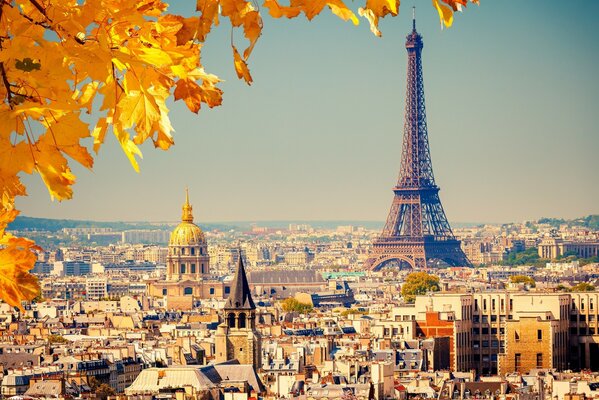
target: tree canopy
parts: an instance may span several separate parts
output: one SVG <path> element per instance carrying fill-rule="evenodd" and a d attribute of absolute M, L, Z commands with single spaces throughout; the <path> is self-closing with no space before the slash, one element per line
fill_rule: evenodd
<path fill-rule="evenodd" d="M 413 303 L 417 295 L 423 295 L 430 291 L 435 292 L 440 290 L 439 283 L 439 276 L 429 274 L 425 272 L 413 272 L 408 275 L 401 287 L 401 293 L 405 301 L 409 303 Z"/>
<path fill-rule="evenodd" d="M 535 280 L 531 277 L 524 275 L 514 275 L 510 277 L 510 282 L 513 283 L 517 284 L 521 283 L 527 285 L 531 287 L 535 287 L 537 285 L 536 284 Z"/>
<path fill-rule="evenodd" d="M 291 297 L 281 301 L 281 305 L 284 311 L 289 312 L 297 312 L 301 314 L 305 314 L 309 313 L 313 311 L 313 307 L 312 305 L 300 302 L 294 298 Z"/>
<path fill-rule="evenodd" d="M 571 288 L 571 291 L 577 292 L 582 291 L 593 291 L 595 290 L 595 286 L 587 282 L 581 282 Z"/>
<path fill-rule="evenodd" d="M 263 18 L 258 4 L 249 0 L 196 0 L 197 15 L 183 16 L 168 13 L 168 4 L 160 0 L 109 0 L 83 1 L 61 0 L 5 0 L 0 5 L 0 209 L 0 297 L 9 304 L 20 307 L 22 301 L 34 298 L 39 290 L 36 278 L 29 273 L 36 260 L 34 252 L 41 249 L 30 239 L 9 235 L 5 228 L 16 218 L 15 197 L 28 194 L 20 178 L 22 174 L 39 174 L 53 200 L 71 199 L 76 178 L 69 163 L 75 162 L 90 169 L 108 136 L 112 134 L 135 170 L 139 172 L 140 145 L 149 141 L 158 149 L 166 150 L 174 144 L 166 99 L 183 100 L 191 112 L 198 113 L 204 107 L 221 106 L 223 91 L 219 88 L 220 78 L 204 70 L 200 52 L 212 31 L 224 18 L 230 22 L 233 65 L 239 79 L 252 83 L 248 60 L 262 32 Z M 326 8 L 343 20 L 359 24 L 356 14 L 341 0 L 290 0 L 289 5 L 282 5 L 276 0 L 264 0 L 263 9 L 273 18 L 293 18 L 303 14 L 310 21 Z M 356 12 L 368 21 L 372 32 L 380 37 L 379 18 L 398 15 L 400 0 L 367 0 Z M 432 0 L 443 25 L 452 26 L 454 12 L 477 0 Z"/>

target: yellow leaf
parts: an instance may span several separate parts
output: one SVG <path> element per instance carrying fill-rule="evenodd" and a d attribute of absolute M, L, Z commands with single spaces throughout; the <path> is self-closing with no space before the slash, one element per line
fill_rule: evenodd
<path fill-rule="evenodd" d="M 130 135 L 126 131 L 122 129 L 120 123 L 115 123 L 113 126 L 113 133 L 117 138 L 120 144 L 122 149 L 129 160 L 132 166 L 136 172 L 139 172 L 139 166 L 135 157 L 136 155 L 143 159 L 143 156 L 139 148 L 134 142 L 130 140 Z"/>
<path fill-rule="evenodd" d="M 369 22 L 370 28 L 371 30 L 376 36 L 381 37 L 382 34 L 378 28 L 378 16 L 374 14 L 373 10 L 369 9 L 359 8 L 358 12 L 360 16 L 365 17 Z"/>
<path fill-rule="evenodd" d="M 377 36 L 381 37 L 381 33 L 378 27 L 379 18 L 382 18 L 389 14 L 396 16 L 399 10 L 399 0 L 367 0 L 365 8 L 359 8 L 359 15 L 365 17 L 369 22 L 371 31 Z"/>
<path fill-rule="evenodd" d="M 98 153 L 101 146 L 104 142 L 108 126 L 107 118 L 100 118 L 97 123 L 92 133 L 92 137 L 94 138 L 94 145 L 93 149 L 96 154 Z"/>
<path fill-rule="evenodd" d="M 242 58 L 235 46 L 233 46 L 234 60 L 234 64 L 237 75 L 239 79 L 244 79 L 249 86 L 253 81 L 248 67 L 246 62 Z"/>
<path fill-rule="evenodd" d="M 3 238 L 2 243 L 4 247 L 0 249 L 0 298 L 12 306 L 18 307 L 22 309 L 21 302 L 27 300 L 31 300 L 39 294 L 39 288 L 36 277 L 28 272 L 34 265 L 37 258 L 36 254 L 31 251 L 35 249 L 40 250 L 32 241 L 22 238 L 11 238 Z"/>
<path fill-rule="evenodd" d="M 126 97 L 120 100 L 117 106 L 119 110 L 119 120 L 124 130 L 131 128 L 134 124 L 140 129 L 147 132 L 151 129 L 152 125 L 160 119 L 160 111 L 153 96 L 147 91 L 142 89 L 140 90 L 133 90 L 128 93 Z"/>
<path fill-rule="evenodd" d="M 93 159 L 86 148 L 80 144 L 80 140 L 91 136 L 88 125 L 80 120 L 78 113 L 72 113 L 64 116 L 55 121 L 52 121 L 48 126 L 48 133 L 40 138 L 40 144 L 43 139 L 49 142 L 41 145 L 56 146 L 58 150 L 66 154 L 87 168 L 93 167 Z"/>
<path fill-rule="evenodd" d="M 54 143 L 51 134 L 48 132 L 41 136 L 34 148 L 34 155 L 36 162 L 36 169 L 40 174 L 53 200 L 55 198 L 59 200 L 68 199 L 72 198 L 72 190 L 71 186 L 75 183 L 75 176 L 71 171 L 66 160 Z"/>
<path fill-rule="evenodd" d="M 441 24 L 442 24 L 443 27 L 443 23 L 447 28 L 451 26 L 453 22 L 453 10 L 445 4 L 441 4 L 438 0 L 432 0 L 433 5 L 437 10 L 439 14 Z"/>

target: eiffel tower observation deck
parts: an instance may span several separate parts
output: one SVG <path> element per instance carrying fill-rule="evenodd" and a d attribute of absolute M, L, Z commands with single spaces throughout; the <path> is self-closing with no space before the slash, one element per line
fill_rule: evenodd
<path fill-rule="evenodd" d="M 422 37 L 416 30 L 416 23 L 414 17 L 412 30 L 407 37 L 406 46 L 408 57 L 407 80 L 404 128 L 400 171 L 397 184 L 393 189 L 394 197 L 386 223 L 380 236 L 374 241 L 369 257 L 365 263 L 366 268 L 377 270 L 385 266 L 395 265 L 401 268 L 408 268 L 420 269 L 438 265 L 471 266 L 460 246 L 460 241 L 456 239 L 448 222 L 439 197 L 439 188 L 435 182 L 430 153 L 426 117 L 421 55 L 423 47 Z"/>

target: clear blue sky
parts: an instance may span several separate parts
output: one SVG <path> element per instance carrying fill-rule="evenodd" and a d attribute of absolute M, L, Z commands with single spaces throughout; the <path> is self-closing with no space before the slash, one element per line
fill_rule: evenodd
<path fill-rule="evenodd" d="M 430 144 L 437 184 L 441 187 L 441 198 L 450 221 L 518 221 L 546 216 L 573 217 L 599 212 L 599 79 L 597 75 L 599 60 L 599 2 L 563 1 L 481 0 L 481 6 L 472 5 L 456 16 L 453 28 L 440 30 L 438 16 L 428 1 L 403 0 L 399 17 L 381 21 L 382 39 L 372 36 L 364 19 L 357 28 L 325 13 L 309 23 L 303 19 L 277 21 L 266 16 L 263 34 L 249 61 L 254 83 L 250 88 L 235 77 L 229 43 L 231 29 L 225 22 L 212 34 L 202 52 L 206 69 L 226 80 L 220 87 L 225 91 L 224 106 L 192 115 L 182 103 L 173 104 L 171 116 L 175 130 L 176 145 L 166 153 L 145 145 L 140 174 L 135 173 L 113 139 L 101 150 L 93 172 L 74 167 L 78 180 L 73 201 L 52 202 L 37 175 L 25 179 L 30 195 L 16 203 L 26 216 L 107 220 L 178 220 L 184 189 L 188 184 L 197 221 L 273 220 L 385 220 L 390 204 L 400 162 L 406 67 L 405 37 L 411 26 L 411 6 L 416 2 L 418 29 L 424 38 L 423 66 Z M 245 48 L 241 32 L 235 32 L 235 39 Z"/>

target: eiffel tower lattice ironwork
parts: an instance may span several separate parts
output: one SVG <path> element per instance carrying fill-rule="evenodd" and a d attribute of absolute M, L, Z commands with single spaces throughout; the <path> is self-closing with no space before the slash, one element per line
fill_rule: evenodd
<path fill-rule="evenodd" d="M 406 45 L 408 56 L 407 83 L 404 128 L 400 173 L 397 184 L 393 190 L 395 194 L 387 220 L 381 235 L 374 241 L 370 255 L 364 266 L 371 269 L 379 269 L 391 261 L 401 265 L 408 264 L 413 268 L 425 268 L 433 260 L 441 260 L 450 265 L 471 266 L 460 246 L 460 241 L 456 239 L 448 222 L 439 197 L 439 188 L 435 183 L 430 154 L 427 128 L 421 54 L 423 46 L 422 36 L 417 32 L 414 18 L 412 32 L 407 36 Z"/>

